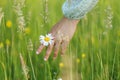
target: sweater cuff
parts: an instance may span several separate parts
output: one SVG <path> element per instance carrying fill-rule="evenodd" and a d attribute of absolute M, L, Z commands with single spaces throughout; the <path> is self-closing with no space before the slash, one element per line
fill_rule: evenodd
<path fill-rule="evenodd" d="M 97 4 L 98 0 L 72 0 L 69 2 L 68 0 L 66 1 L 65 1 L 62 7 L 62 11 L 65 17 L 66 17 L 70 19 L 80 19 L 84 17 L 93 7 Z"/>

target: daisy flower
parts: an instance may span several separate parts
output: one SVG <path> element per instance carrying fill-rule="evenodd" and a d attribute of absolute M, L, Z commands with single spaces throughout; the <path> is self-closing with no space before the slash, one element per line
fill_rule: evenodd
<path fill-rule="evenodd" d="M 45 46 L 51 45 L 54 41 L 53 39 L 55 38 L 51 35 L 53 34 L 48 34 L 45 36 L 41 35 L 40 38 L 41 45 L 42 44 Z"/>

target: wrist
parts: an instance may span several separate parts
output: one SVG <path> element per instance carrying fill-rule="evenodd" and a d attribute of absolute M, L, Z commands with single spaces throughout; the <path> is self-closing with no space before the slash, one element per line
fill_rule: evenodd
<path fill-rule="evenodd" d="M 64 17 L 63 18 L 64 20 L 74 24 L 77 25 L 78 24 L 80 20 L 78 19 L 71 19 Z"/>

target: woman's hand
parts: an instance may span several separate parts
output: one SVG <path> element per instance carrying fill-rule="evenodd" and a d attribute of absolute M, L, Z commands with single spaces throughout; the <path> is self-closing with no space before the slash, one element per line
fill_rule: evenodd
<path fill-rule="evenodd" d="M 52 30 L 49 32 L 55 37 L 54 42 L 53 44 L 48 46 L 45 57 L 44 58 L 45 61 L 48 60 L 49 57 L 51 53 L 53 48 L 54 48 L 54 60 L 57 56 L 59 51 L 60 48 L 61 50 L 60 49 L 61 53 L 62 56 L 65 52 L 69 43 L 69 42 L 73 36 L 74 33 L 76 29 L 77 23 L 80 21 L 78 20 L 71 20 L 67 18 L 63 17 L 65 18 L 61 18 L 63 19 L 57 23 L 57 24 L 53 26 Z M 44 45 L 40 45 L 40 46 L 37 51 L 36 53 L 39 54 L 45 46 Z"/>

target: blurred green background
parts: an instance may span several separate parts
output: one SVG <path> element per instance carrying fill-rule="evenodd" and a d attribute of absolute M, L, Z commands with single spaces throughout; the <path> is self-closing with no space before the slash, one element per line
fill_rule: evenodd
<path fill-rule="evenodd" d="M 45 54 L 46 50 L 45 48 L 40 55 L 36 55 L 36 50 L 39 46 L 40 45 L 39 41 L 39 37 L 41 34 L 43 35 L 48 33 L 54 24 L 58 22 L 63 16 L 61 8 L 63 3 L 64 3 L 64 0 L 28 0 L 0 0 L 0 80 L 62 80 L 116 80 L 120 80 L 120 5 L 119 0 L 99 0 L 99 2 L 95 8 L 82 19 L 80 21 L 77 27 L 77 29 L 73 38 L 70 43 L 66 53 L 62 58 L 59 54 L 56 60 L 52 60 L 52 55 L 50 56 L 49 61 L 45 62 L 43 58 Z"/>

